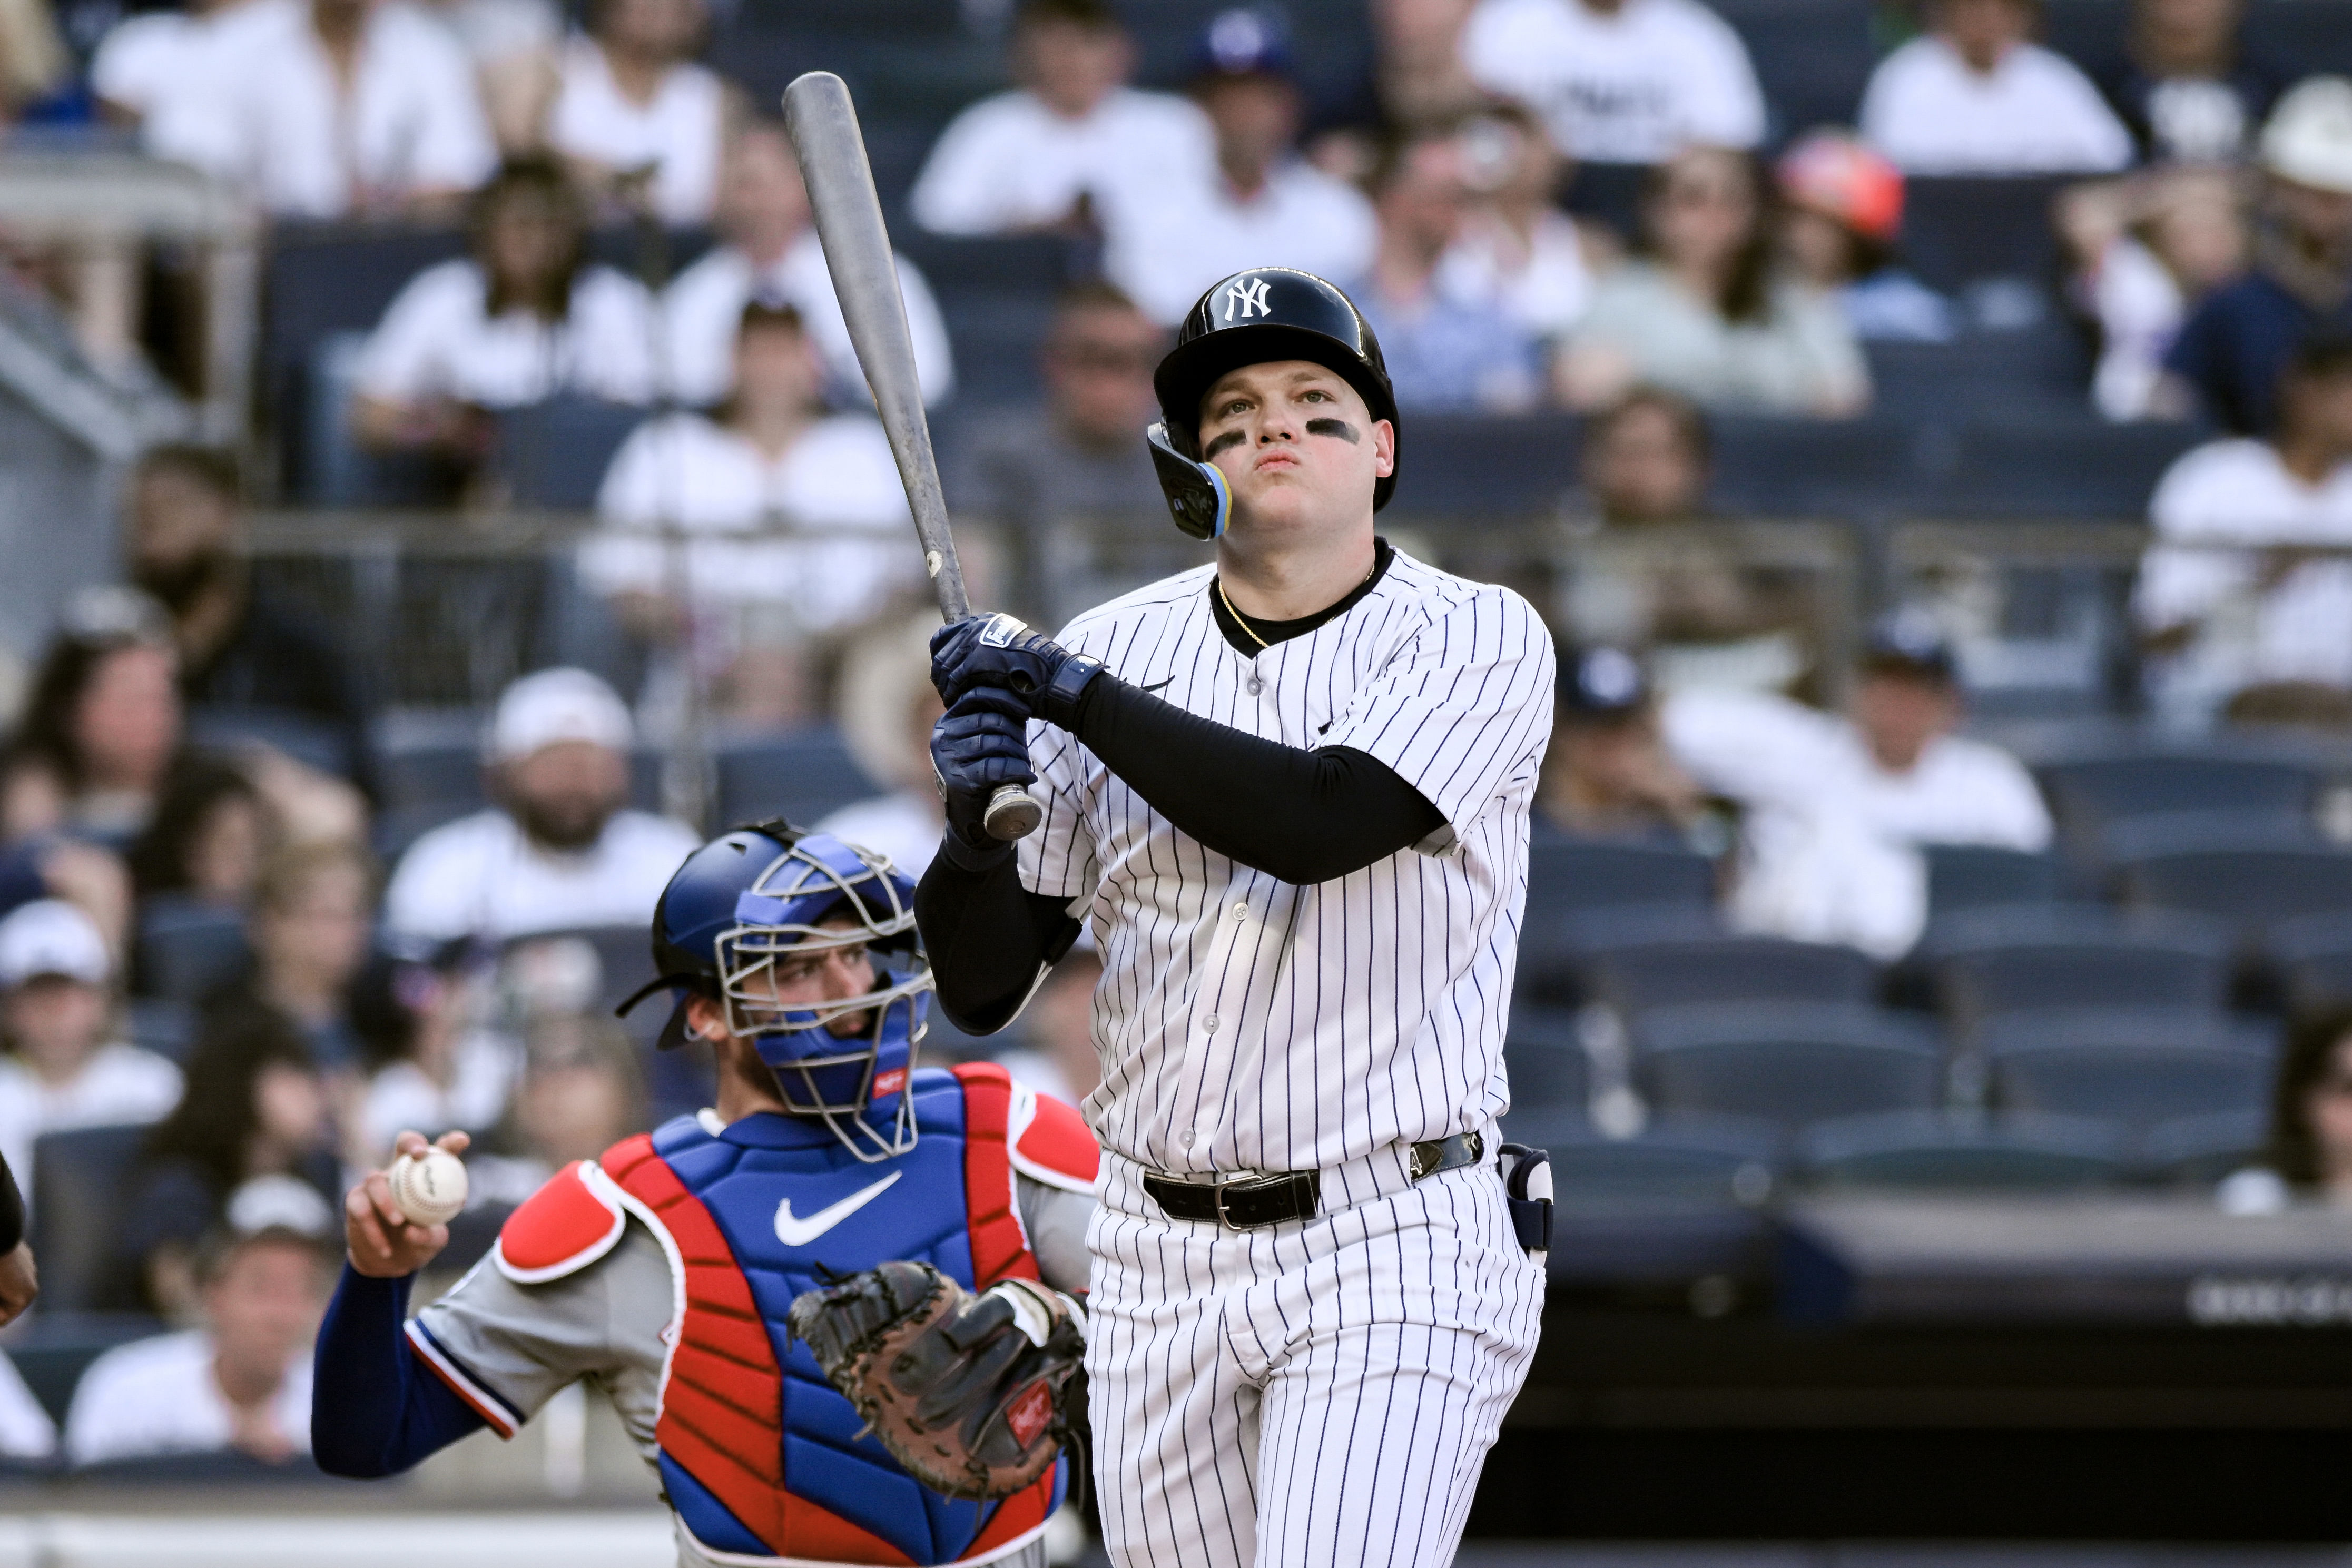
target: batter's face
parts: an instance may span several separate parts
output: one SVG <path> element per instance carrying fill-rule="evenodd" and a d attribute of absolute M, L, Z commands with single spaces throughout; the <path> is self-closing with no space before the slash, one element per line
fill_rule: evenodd
<path fill-rule="evenodd" d="M 1203 458 L 1222 472 L 1232 493 L 1234 530 L 1291 534 L 1359 529 L 1369 522 L 1376 481 L 1394 472 L 1395 437 L 1391 423 L 1373 419 L 1361 395 L 1339 373 L 1313 362 L 1287 360 L 1240 367 L 1216 381 L 1202 400 L 1199 441 Z"/>

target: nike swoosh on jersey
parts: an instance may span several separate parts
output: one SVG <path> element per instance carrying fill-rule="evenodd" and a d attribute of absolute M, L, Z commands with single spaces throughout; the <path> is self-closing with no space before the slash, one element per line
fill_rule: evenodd
<path fill-rule="evenodd" d="M 1141 685 L 1139 689 L 1147 693 L 1156 693 L 1171 685 L 1176 677 L 1172 675 L 1158 683 Z"/>
<path fill-rule="evenodd" d="M 789 1247 L 807 1246 L 894 1185 L 904 1173 L 896 1171 L 877 1182 L 845 1197 L 804 1218 L 795 1218 L 789 1197 L 780 1203 L 774 1223 L 775 1235 Z"/>

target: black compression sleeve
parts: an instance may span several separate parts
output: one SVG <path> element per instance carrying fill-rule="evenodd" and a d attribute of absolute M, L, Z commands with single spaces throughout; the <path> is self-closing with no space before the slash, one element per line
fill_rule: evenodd
<path fill-rule="evenodd" d="M 1377 862 L 1425 839 L 1444 823 L 1439 810 L 1388 766 L 1365 753 L 1339 746 L 1306 750 L 1251 736 L 1180 708 L 1104 672 L 1090 681 L 1081 700 L 1074 733 L 1106 766 L 1180 830 L 1223 855 L 1300 886 L 1333 880 Z"/>
<path fill-rule="evenodd" d="M 939 1006 L 958 1029 L 973 1035 L 992 1034 L 1010 1022 L 1030 993 L 1042 967 L 1057 961 L 1075 941 L 1080 924 L 1067 915 L 1065 901 L 1026 892 L 1020 882 L 1015 856 L 1009 851 L 978 872 L 958 864 L 949 852 L 937 855 L 917 886 L 916 916 L 931 960 Z"/>
<path fill-rule="evenodd" d="M 4 1157 L 0 1155 L 0 1253 L 11 1252 L 25 1238 L 26 1217 L 21 1194 Z"/>

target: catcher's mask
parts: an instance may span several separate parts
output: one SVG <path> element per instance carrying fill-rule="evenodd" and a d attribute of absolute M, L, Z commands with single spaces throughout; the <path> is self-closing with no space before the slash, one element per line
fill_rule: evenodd
<path fill-rule="evenodd" d="M 699 993 L 720 1002 L 730 1033 L 751 1041 L 774 1077 L 788 1111 L 820 1120 L 859 1160 L 873 1164 L 907 1152 L 918 1138 L 910 1096 L 904 1092 L 925 1027 L 932 976 L 914 921 L 912 883 L 879 854 L 776 821 L 732 830 L 689 857 L 665 890 L 654 921 L 654 955 L 662 976 L 622 1005 L 624 1012 L 657 988 L 677 993 L 677 1008 L 660 1040 L 664 1049 L 684 1042 L 687 997 Z M 780 1000 L 812 977 L 803 970 L 858 951 L 872 963 L 873 986 L 852 996 Z"/>

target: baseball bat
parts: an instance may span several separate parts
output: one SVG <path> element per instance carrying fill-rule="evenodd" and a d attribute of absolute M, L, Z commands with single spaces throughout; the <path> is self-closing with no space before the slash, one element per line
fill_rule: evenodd
<path fill-rule="evenodd" d="M 942 615 L 950 623 L 971 614 L 940 484 L 894 258 L 854 105 L 844 79 L 830 72 L 811 71 L 793 79 L 783 95 L 783 111 L 823 249 L 845 323 L 898 467 Z M 986 830 L 1000 841 L 1023 838 L 1037 827 L 1043 811 L 1021 786 L 1008 784 L 994 791 L 983 815 Z"/>

